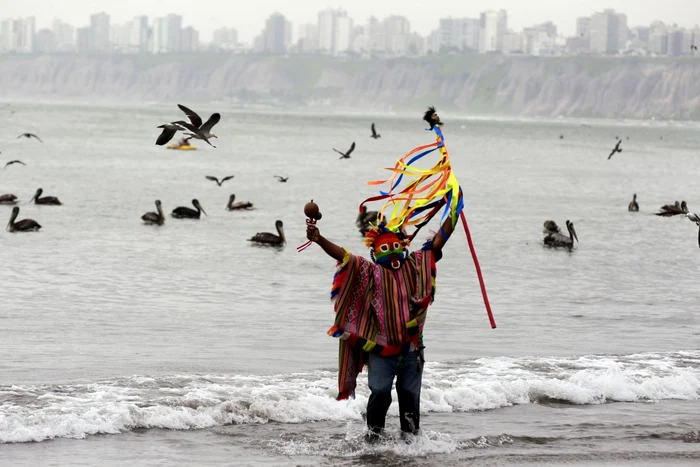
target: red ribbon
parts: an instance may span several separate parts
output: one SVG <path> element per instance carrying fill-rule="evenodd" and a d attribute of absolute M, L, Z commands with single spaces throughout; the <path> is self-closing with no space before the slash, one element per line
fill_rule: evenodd
<path fill-rule="evenodd" d="M 304 244 L 297 247 L 297 252 L 301 252 L 310 246 L 313 242 L 310 240 L 305 243 Z M 306 220 L 306 224 L 309 225 L 313 225 L 317 224 L 315 219 L 307 218 Z"/>

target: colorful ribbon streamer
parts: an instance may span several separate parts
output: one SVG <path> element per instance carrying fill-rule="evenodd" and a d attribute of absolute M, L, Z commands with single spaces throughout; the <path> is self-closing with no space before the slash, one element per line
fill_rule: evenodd
<path fill-rule="evenodd" d="M 461 218 L 479 281 L 483 299 L 492 328 L 496 328 L 481 271 L 463 210 L 464 205 L 463 192 L 453 172 L 443 134 L 439 124 L 433 127 L 436 137 L 436 143 L 417 147 L 398 160 L 393 168 L 386 169 L 394 173 L 390 179 L 367 182 L 371 185 L 382 185 L 389 182 L 389 191 L 380 191 L 380 195 L 368 198 L 360 204 L 360 211 L 366 203 L 377 201 L 386 200 L 378 214 L 377 225 L 384 223 L 386 228 L 395 232 L 401 231 L 411 239 L 444 207 L 440 222 L 442 224 L 449 214 L 454 229 L 459 218 Z M 421 169 L 413 165 L 437 149 L 442 157 L 431 169 Z M 405 177 L 415 177 L 402 189 L 397 189 Z M 407 226 L 415 226 L 415 230 L 409 235 L 406 231 Z"/>

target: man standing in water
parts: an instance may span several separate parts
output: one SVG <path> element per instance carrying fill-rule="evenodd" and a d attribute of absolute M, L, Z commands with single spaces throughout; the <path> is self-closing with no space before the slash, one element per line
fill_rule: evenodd
<path fill-rule="evenodd" d="M 368 441 L 376 441 L 385 426 L 385 418 L 392 401 L 392 387 L 395 377 L 399 406 L 401 432 L 417 434 L 419 429 L 421 383 L 424 359 L 422 332 L 428 306 L 432 303 L 435 290 L 436 264 L 442 257 L 442 249 L 453 231 L 457 216 L 448 216 L 437 233 L 417 251 L 408 253 L 409 241 L 400 227 L 389 229 L 383 221 L 366 233 L 365 242 L 370 249 L 370 260 L 354 255 L 323 237 L 314 223 L 307 224 L 307 239 L 316 243 L 331 257 L 338 262 L 331 293 L 336 315 L 335 322 L 327 334 L 340 339 L 339 366 L 339 401 L 354 396 L 357 376 L 368 363 L 368 384 L 371 392 L 367 408 Z M 433 126 L 440 125 L 439 118 L 432 107 L 424 118 Z"/>
<path fill-rule="evenodd" d="M 418 251 L 408 253 L 408 243 L 402 234 L 389 231 L 380 225 L 367 233 L 366 238 L 372 261 L 352 254 L 322 236 L 315 225 L 307 225 L 307 238 L 316 243 L 331 257 L 339 262 L 331 293 L 336 314 L 336 321 L 329 334 L 340 338 L 339 375 L 339 401 L 355 394 L 356 378 L 364 364 L 368 362 L 368 384 L 371 392 L 367 408 L 368 441 L 375 441 L 385 426 L 385 418 L 392 400 L 392 387 L 395 377 L 402 432 L 416 434 L 419 428 L 420 405 L 423 359 L 422 330 L 428 306 L 433 300 L 436 263 L 442 256 L 442 249 L 453 230 L 452 220 L 447 218 L 439 232 Z"/>

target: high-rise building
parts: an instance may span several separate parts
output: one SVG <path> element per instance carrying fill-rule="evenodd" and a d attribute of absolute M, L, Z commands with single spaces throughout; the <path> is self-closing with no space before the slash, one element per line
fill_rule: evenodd
<path fill-rule="evenodd" d="M 596 13 L 591 17 L 590 38 L 590 48 L 592 52 L 606 54 L 617 54 L 626 47 L 628 35 L 627 20 L 626 15 L 616 13 L 613 9 L 608 9 L 602 12 Z"/>
<path fill-rule="evenodd" d="M 72 25 L 63 22 L 58 19 L 54 19 L 52 26 L 52 31 L 53 31 L 56 43 L 56 50 L 60 52 L 74 51 L 76 39 L 75 36 L 75 29 Z"/>
<path fill-rule="evenodd" d="M 110 50 L 110 16 L 103 12 L 101 13 L 93 14 L 90 18 L 90 28 L 92 36 L 92 46 L 96 52 L 106 52 Z"/>
<path fill-rule="evenodd" d="M 168 53 L 168 23 L 167 18 L 155 18 L 152 27 L 152 52 L 155 54 Z"/>
<path fill-rule="evenodd" d="M 473 51 L 475 52 L 479 50 L 480 20 L 475 18 L 455 18 L 449 17 L 439 19 L 440 42 L 439 49 L 446 50 Z"/>
<path fill-rule="evenodd" d="M 338 10 L 328 9 L 318 13 L 319 45 L 319 50 L 336 55 L 348 51 L 352 40 L 353 23 L 344 10 Z"/>
<path fill-rule="evenodd" d="M 507 31 L 507 14 L 505 10 L 489 11 L 481 13 L 480 22 L 479 52 L 483 53 L 501 51 L 503 47 L 503 39 Z"/>
<path fill-rule="evenodd" d="M 298 30 L 298 52 L 307 53 L 317 50 L 319 46 L 318 31 L 318 26 L 315 24 L 301 24 Z"/>
<path fill-rule="evenodd" d="M 144 15 L 134 17 L 131 23 L 129 42 L 129 51 L 132 53 L 145 53 L 148 49 L 148 41 L 150 33 L 148 22 L 148 17 Z"/>
<path fill-rule="evenodd" d="M 94 50 L 93 41 L 93 35 L 91 27 L 85 27 L 83 28 L 78 28 L 76 31 L 76 48 L 78 53 L 89 53 Z"/>
<path fill-rule="evenodd" d="M 576 19 L 576 36 L 582 38 L 589 38 L 590 34 L 591 22 L 591 17 L 580 17 Z"/>
<path fill-rule="evenodd" d="M 167 17 L 155 18 L 153 25 L 152 36 L 152 41 L 153 45 L 152 49 L 153 53 L 177 53 L 181 51 L 182 17 L 178 15 L 170 14 Z"/>
<path fill-rule="evenodd" d="M 280 13 L 274 13 L 267 19 L 265 29 L 263 32 L 264 42 L 263 50 L 268 53 L 275 54 L 283 54 L 287 53 L 288 23 L 285 16 Z"/>
<path fill-rule="evenodd" d="M 167 49 L 168 53 L 179 53 L 181 50 L 182 24 L 182 16 L 170 14 L 166 16 L 167 26 Z"/>
<path fill-rule="evenodd" d="M 216 49 L 223 50 L 233 50 L 237 48 L 238 44 L 238 33 L 236 29 L 232 28 L 221 28 L 214 31 L 213 36 L 212 44 Z"/>
<path fill-rule="evenodd" d="M 4 19 L 0 24 L 0 52 L 10 52 L 16 50 L 17 36 L 16 28 L 16 24 L 15 20 L 11 19 Z"/>
<path fill-rule="evenodd" d="M 56 44 L 55 35 L 50 29 L 44 28 L 37 31 L 34 37 L 34 51 L 38 53 L 52 53 L 56 51 Z"/>
<path fill-rule="evenodd" d="M 180 53 L 191 53 L 199 51 L 199 32 L 191 26 L 184 28 L 181 30 L 180 49 Z"/>

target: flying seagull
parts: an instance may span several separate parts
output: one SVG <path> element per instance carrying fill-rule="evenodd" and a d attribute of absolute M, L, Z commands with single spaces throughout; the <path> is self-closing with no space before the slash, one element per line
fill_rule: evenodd
<path fill-rule="evenodd" d="M 288 181 L 289 177 L 284 177 L 276 175 L 273 176 L 273 177 L 278 179 L 280 182 L 284 183 Z"/>
<path fill-rule="evenodd" d="M 340 159 L 345 158 L 350 158 L 350 154 L 354 151 L 355 147 L 355 142 L 353 142 L 347 152 L 344 153 L 334 148 L 332 148 L 333 150 L 341 155 Z"/>
<path fill-rule="evenodd" d="M 163 145 L 170 141 L 177 131 L 190 131 L 185 135 L 194 138 L 203 140 L 213 147 L 216 147 L 208 140 L 211 138 L 219 138 L 210 131 L 219 121 L 221 117 L 219 113 L 212 114 L 209 119 L 204 123 L 199 115 L 190 109 L 178 103 L 178 107 L 187 115 L 191 123 L 183 121 L 177 121 L 164 124 L 157 127 L 163 129 L 156 142 L 157 145 Z"/>
<path fill-rule="evenodd" d="M 18 139 L 22 137 L 31 138 L 35 138 L 39 141 L 43 143 L 43 141 L 36 135 L 32 133 L 24 133 L 20 135 L 16 138 Z"/>
<path fill-rule="evenodd" d="M 14 161 L 10 161 L 5 164 L 4 169 L 8 166 L 11 165 L 18 163 L 26 166 L 27 165 L 23 162 L 19 160 L 12 160 Z"/>
<path fill-rule="evenodd" d="M 219 181 L 217 177 L 207 175 L 207 176 L 204 177 L 209 180 L 214 181 L 219 185 L 217 186 L 222 186 L 223 183 L 230 179 L 234 178 L 234 175 L 227 176 L 221 179 L 221 181 Z"/>
<path fill-rule="evenodd" d="M 381 135 L 376 132 L 375 125 L 376 124 L 372 123 L 371 128 L 372 135 L 370 136 L 375 139 L 382 137 L 381 136 Z"/>
<path fill-rule="evenodd" d="M 622 148 L 620 148 L 620 147 L 622 140 L 618 140 L 618 141 L 615 147 L 610 154 L 608 158 L 609 161 L 615 153 L 620 153 L 622 152 Z"/>

